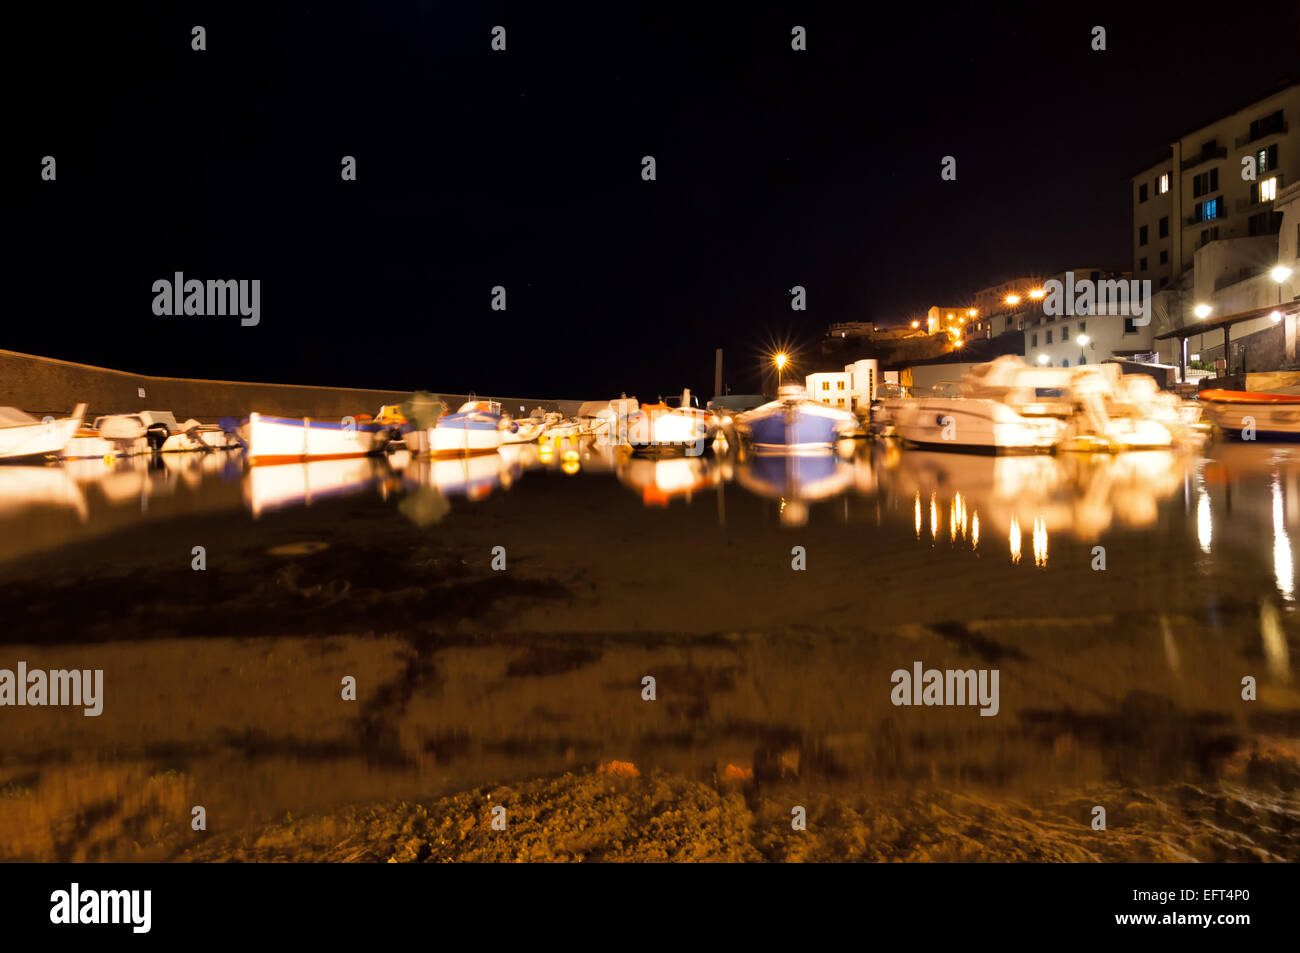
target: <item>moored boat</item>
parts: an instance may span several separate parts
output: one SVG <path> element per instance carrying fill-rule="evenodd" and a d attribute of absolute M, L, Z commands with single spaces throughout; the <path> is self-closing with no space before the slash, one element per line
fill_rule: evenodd
<path fill-rule="evenodd" d="M 639 410 L 627 418 L 627 440 L 635 452 L 648 453 L 672 453 L 683 452 L 691 456 L 701 455 L 717 431 L 717 421 L 713 412 L 691 406 L 690 390 L 684 390 L 680 405 L 672 408 L 662 400 L 654 404 L 642 404 Z"/>
<path fill-rule="evenodd" d="M 1225 435 L 1239 439 L 1274 440 L 1300 440 L 1300 395 L 1209 389 L 1199 392 L 1198 398 L 1206 413 Z"/>
<path fill-rule="evenodd" d="M 501 405 L 494 401 L 471 399 L 463 404 L 456 413 L 445 415 L 439 418 L 435 426 L 429 429 L 428 443 L 434 455 L 463 455 L 495 452 L 502 444 L 501 421 Z"/>
<path fill-rule="evenodd" d="M 146 433 L 146 424 L 138 414 L 126 415 L 106 415 L 96 418 L 91 427 L 79 427 L 61 454 L 66 459 L 102 459 L 147 453 L 149 449 Z"/>
<path fill-rule="evenodd" d="M 813 453 L 830 452 L 838 440 L 856 430 L 859 424 L 855 415 L 808 399 L 804 388 L 798 385 L 785 385 L 780 388 L 778 399 L 734 417 L 736 432 L 759 453 Z"/>
<path fill-rule="evenodd" d="M 13 407 L 0 407 L 0 460 L 32 460 L 59 455 L 63 451 L 81 426 L 87 405 L 82 403 L 77 405 L 71 416 L 64 418 L 47 418 L 41 421 Z"/>
<path fill-rule="evenodd" d="M 247 450 L 248 461 L 252 464 L 272 464 L 324 459 L 338 459 L 364 456 L 381 451 L 392 435 L 388 425 L 365 420 L 345 420 L 340 422 L 264 415 L 254 412 L 239 429 L 240 437 Z"/>

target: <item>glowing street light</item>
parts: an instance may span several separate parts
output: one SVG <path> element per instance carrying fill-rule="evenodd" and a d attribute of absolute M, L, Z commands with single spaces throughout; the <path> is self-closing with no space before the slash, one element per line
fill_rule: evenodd
<path fill-rule="evenodd" d="M 1212 306 L 1203 303 L 1195 306 L 1194 313 L 1197 318 L 1203 320 L 1211 314 L 1213 310 Z"/>
<path fill-rule="evenodd" d="M 1046 365 L 1049 363 L 1050 359 L 1049 355 L 1045 353 L 1040 353 L 1037 358 L 1038 363 L 1041 365 Z"/>
<path fill-rule="evenodd" d="M 783 370 L 789 360 L 788 356 L 783 352 L 779 352 L 773 356 L 773 362 L 778 371 L 778 392 L 780 388 Z"/>
<path fill-rule="evenodd" d="M 970 308 L 967 312 L 968 317 L 975 317 L 978 313 L 978 309 Z"/>
<path fill-rule="evenodd" d="M 1292 274 L 1292 269 L 1282 265 L 1277 265 L 1269 273 L 1278 286 L 1278 303 L 1280 306 L 1282 299 L 1282 284 L 1288 280 Z"/>
<path fill-rule="evenodd" d="M 1045 295 L 1045 290 L 1041 288 L 1030 290 L 1029 297 L 1034 300 L 1042 299 Z"/>
<path fill-rule="evenodd" d="M 1076 339 L 1078 344 L 1082 347 L 1087 347 L 1091 340 L 1088 334 L 1079 334 Z"/>
<path fill-rule="evenodd" d="M 1013 294 L 1008 294 L 1004 300 L 1006 304 L 1013 306 L 1018 305 L 1021 299 L 1020 299 L 1019 295 Z"/>
<path fill-rule="evenodd" d="M 914 329 L 919 328 L 919 324 L 920 324 L 919 320 L 911 320 L 911 327 Z"/>

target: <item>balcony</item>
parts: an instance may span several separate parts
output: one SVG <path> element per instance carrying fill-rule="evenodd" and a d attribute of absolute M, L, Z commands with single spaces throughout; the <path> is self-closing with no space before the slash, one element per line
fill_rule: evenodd
<path fill-rule="evenodd" d="M 1252 137 L 1248 134 L 1244 136 L 1236 137 L 1234 141 L 1234 148 L 1239 149 L 1252 143 L 1261 141 L 1275 135 L 1284 135 L 1289 131 L 1288 124 L 1284 121 L 1278 126 Z"/>
<path fill-rule="evenodd" d="M 1227 151 L 1225 147 L 1216 146 L 1215 147 L 1202 150 L 1199 154 L 1185 160 L 1180 165 L 1180 171 L 1184 172 L 1206 162 L 1218 159 L 1224 159 L 1227 155 Z"/>

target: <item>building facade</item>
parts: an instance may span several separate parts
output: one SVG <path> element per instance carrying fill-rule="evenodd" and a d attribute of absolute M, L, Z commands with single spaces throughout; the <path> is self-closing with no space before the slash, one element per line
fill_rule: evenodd
<path fill-rule="evenodd" d="M 1172 285 L 1181 273 L 1193 267 L 1196 251 L 1213 241 L 1277 234 L 1281 220 L 1272 205 L 1282 190 L 1300 179 L 1300 84 L 1293 83 L 1224 117 L 1189 132 L 1171 143 L 1166 156 L 1132 176 L 1133 230 L 1133 278 L 1151 280 L 1155 292 Z"/>

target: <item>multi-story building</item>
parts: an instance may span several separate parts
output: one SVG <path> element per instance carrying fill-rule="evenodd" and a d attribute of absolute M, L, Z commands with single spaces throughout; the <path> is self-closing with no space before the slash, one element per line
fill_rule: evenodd
<path fill-rule="evenodd" d="M 1165 156 L 1132 177 L 1133 225 L 1133 278 L 1151 281 L 1154 292 L 1173 284 L 1180 274 L 1193 266 L 1197 250 L 1216 240 L 1277 234 L 1280 218 L 1272 206 L 1280 190 L 1300 179 L 1300 83 L 1293 83 L 1174 140 Z"/>

